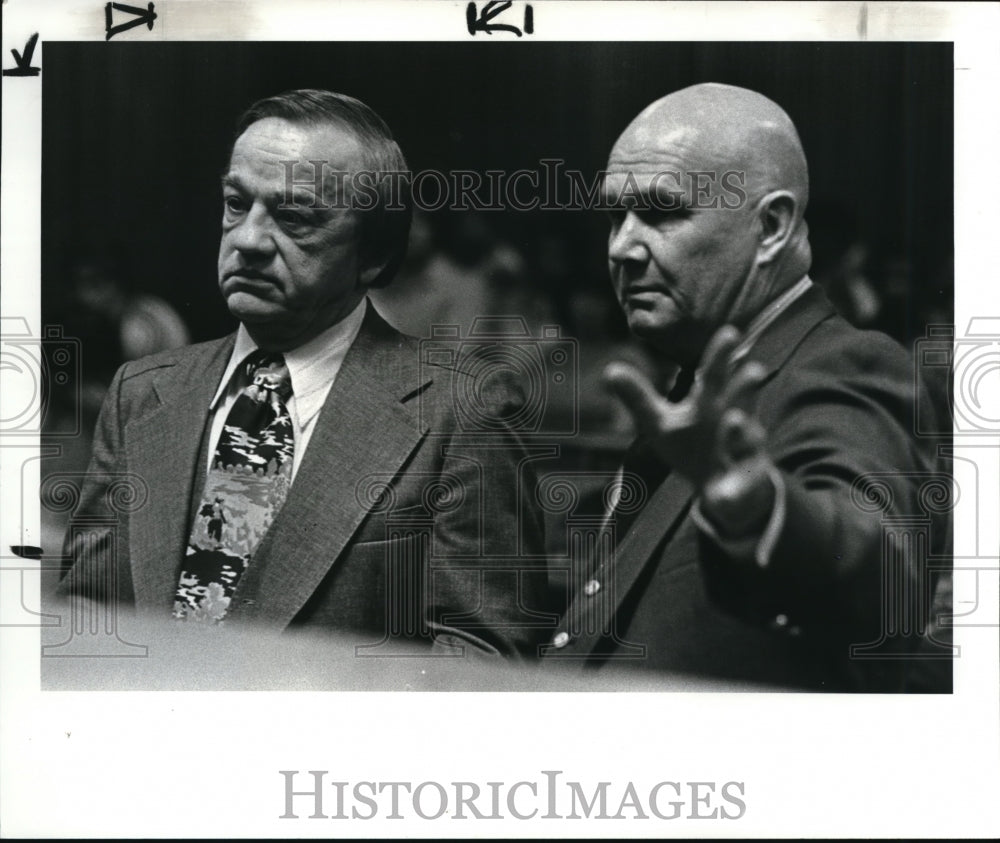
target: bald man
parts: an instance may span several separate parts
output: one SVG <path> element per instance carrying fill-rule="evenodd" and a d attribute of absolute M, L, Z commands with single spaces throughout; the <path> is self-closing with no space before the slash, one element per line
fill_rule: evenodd
<path fill-rule="evenodd" d="M 883 516 L 919 513 L 918 488 L 934 466 L 912 437 L 912 370 L 906 352 L 883 334 L 859 332 L 841 319 L 808 275 L 810 252 L 804 213 L 808 197 L 808 170 L 796 129 L 781 107 L 757 92 L 705 83 L 679 91 L 652 103 L 628 126 L 611 151 L 603 186 L 603 200 L 612 210 L 608 257 L 613 287 L 633 333 L 682 372 L 670 392 L 662 396 L 639 370 L 612 363 L 605 378 L 633 414 L 640 436 L 627 455 L 619 487 L 632 490 L 610 509 L 604 526 L 615 533 L 615 552 L 584 567 L 566 615 L 545 650 L 546 658 L 597 667 L 620 664 L 797 687 L 904 690 L 902 659 L 862 659 L 884 635 Z M 872 474 L 881 476 L 894 504 L 891 511 L 857 505 L 851 485 Z M 889 591 L 927 589 L 913 559 L 903 557 Z M 916 639 L 899 644 L 907 653 Z"/>

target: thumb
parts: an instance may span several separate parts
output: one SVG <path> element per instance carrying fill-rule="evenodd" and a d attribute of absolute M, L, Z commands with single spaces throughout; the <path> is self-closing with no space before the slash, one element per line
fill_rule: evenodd
<path fill-rule="evenodd" d="M 640 370 L 626 363 L 612 362 L 605 369 L 603 375 L 604 382 L 625 405 L 633 417 L 639 430 L 645 433 L 653 432 L 659 429 L 663 418 L 667 410 L 667 400 L 659 394 L 648 377 Z"/>
<path fill-rule="evenodd" d="M 764 451 L 766 439 L 764 431 L 760 424 L 741 409 L 731 408 L 724 413 L 720 423 L 717 438 L 720 462 L 727 467 L 739 462 L 748 460 L 758 456 Z"/>

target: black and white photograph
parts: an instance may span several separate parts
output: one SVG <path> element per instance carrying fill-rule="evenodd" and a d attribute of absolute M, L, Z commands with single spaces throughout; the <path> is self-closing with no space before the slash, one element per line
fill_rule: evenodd
<path fill-rule="evenodd" d="M 986 246 L 997 221 L 990 158 L 1000 127 L 995 103 L 997 7 L 986 4 L 509 2 L 56 4 L 44 13 L 4 4 L 2 550 L 3 768 L 13 836 L 714 836 L 989 836 L 997 830 L 985 807 L 998 782 L 998 542 L 1000 315 Z M 65 788 L 84 775 L 80 792 L 43 794 L 43 779 Z M 198 827 L 166 808 L 187 802 Z"/>

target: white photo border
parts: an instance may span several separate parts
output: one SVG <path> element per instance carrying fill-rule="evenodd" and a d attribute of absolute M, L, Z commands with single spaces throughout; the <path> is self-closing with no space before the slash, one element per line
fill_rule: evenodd
<path fill-rule="evenodd" d="M 977 610 L 993 625 L 956 628 L 957 658 L 952 695 L 866 696 L 779 694 L 368 693 L 40 692 L 37 627 L 0 628 L 0 811 L 7 836 L 157 837 L 500 836 L 978 837 L 1000 834 L 995 805 L 1000 786 L 1000 709 L 997 540 L 1000 440 L 985 438 L 972 447 L 956 440 L 956 452 L 976 464 L 980 480 L 978 510 L 963 499 L 955 513 L 955 536 L 975 534 L 982 551 Z M 988 167 L 1000 146 L 996 85 L 1000 77 L 1000 9 L 996 4 L 908 3 L 567 2 L 535 0 L 534 41 L 700 41 L 953 41 L 955 64 L 955 326 L 960 332 L 972 317 L 1000 315 L 993 244 L 1000 227 L 1000 174 Z M 283 770 L 326 770 L 334 781 L 539 782 L 556 769 L 591 790 L 602 780 L 648 792 L 657 782 L 743 782 L 746 811 L 738 820 L 585 820 L 532 818 L 483 821 L 361 819 L 285 819 Z M 162 41 L 466 40 L 465 3 L 419 0 L 351 2 L 160 0 L 155 28 L 134 28 L 121 38 Z M 33 336 L 40 336 L 41 86 L 39 77 L 3 77 L 2 199 L 2 315 L 22 318 Z M 10 584 L 22 581 L 25 606 L 38 606 L 38 580 L 21 575 L 9 547 L 38 544 L 38 443 L 19 439 L 0 448 L 2 608 L 9 608 Z M 3 7 L 3 67 L 39 32 L 32 63 L 44 70 L 45 41 L 104 41 L 104 5 L 92 2 L 8 0 Z M 192 734 L 191 725 L 223 721 L 225 731 Z M 12 382 L 0 371 L 4 400 L 18 401 Z"/>

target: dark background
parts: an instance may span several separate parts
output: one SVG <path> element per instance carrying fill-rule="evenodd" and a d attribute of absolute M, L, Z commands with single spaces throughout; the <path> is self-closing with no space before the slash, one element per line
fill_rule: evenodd
<path fill-rule="evenodd" d="M 789 43 L 595 43 L 486 42 L 484 38 L 472 43 L 47 43 L 43 93 L 43 318 L 71 322 L 72 274 L 81 261 L 110 258 L 129 285 L 169 301 L 187 324 L 194 341 L 218 336 L 234 327 L 216 290 L 215 275 L 221 208 L 218 184 L 237 115 L 256 98 L 297 87 L 325 87 L 364 99 L 390 124 L 413 169 L 540 169 L 540 158 L 560 158 L 586 174 L 602 168 L 615 137 L 645 105 L 674 89 L 702 81 L 728 82 L 758 90 L 782 105 L 798 127 L 810 166 L 814 249 L 818 261 L 856 239 L 868 244 L 868 272 L 876 289 L 896 289 L 879 326 L 906 342 L 923 333 L 926 322 L 952 313 L 952 63 L 951 44 Z M 611 318 L 615 307 L 607 292 L 604 218 L 593 210 L 491 213 L 493 226 L 525 256 L 527 285 L 541 232 L 566 242 L 564 271 L 537 281 L 558 312 L 573 290 L 588 289 L 606 297 Z"/>

